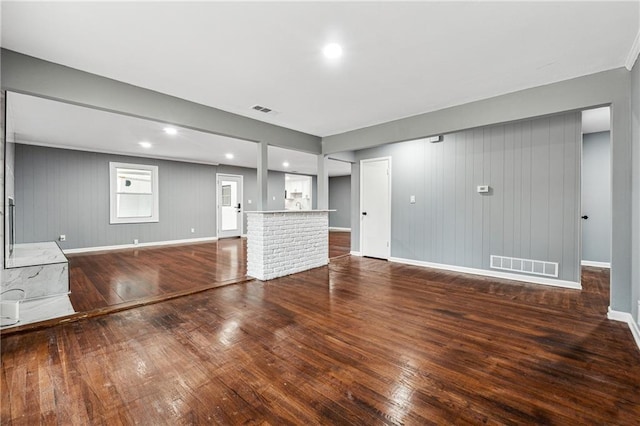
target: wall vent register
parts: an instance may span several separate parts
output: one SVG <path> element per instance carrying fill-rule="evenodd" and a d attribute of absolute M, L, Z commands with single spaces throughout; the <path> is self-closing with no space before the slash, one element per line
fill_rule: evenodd
<path fill-rule="evenodd" d="M 555 262 L 542 261 L 538 260 L 526 259 L 502 256 L 490 255 L 490 264 L 491 268 L 496 269 L 518 272 L 549 277 L 558 277 L 559 264 Z"/>

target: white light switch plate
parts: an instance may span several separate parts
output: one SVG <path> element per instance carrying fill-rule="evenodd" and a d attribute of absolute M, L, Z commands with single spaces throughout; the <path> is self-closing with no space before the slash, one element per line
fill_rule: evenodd
<path fill-rule="evenodd" d="M 410 198 L 410 203 L 415 204 L 416 200 L 415 195 L 411 195 Z"/>

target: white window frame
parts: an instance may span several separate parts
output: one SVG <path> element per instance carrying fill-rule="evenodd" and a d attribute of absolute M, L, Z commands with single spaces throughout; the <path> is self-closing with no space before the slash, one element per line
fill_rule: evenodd
<path fill-rule="evenodd" d="M 158 166 L 138 164 L 114 162 L 109 162 L 110 178 L 110 224 L 137 223 L 159 222 L 159 193 Z M 117 217 L 117 168 L 129 169 L 146 170 L 151 171 L 151 181 L 153 201 L 152 208 L 152 213 L 150 217 Z"/>

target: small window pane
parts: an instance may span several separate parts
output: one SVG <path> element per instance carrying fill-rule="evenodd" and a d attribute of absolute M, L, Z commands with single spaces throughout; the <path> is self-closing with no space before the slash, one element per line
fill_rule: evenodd
<path fill-rule="evenodd" d="M 231 185 L 223 185 L 222 188 L 222 206 L 231 206 Z"/>
<path fill-rule="evenodd" d="M 159 222 L 158 166 L 151 165 L 109 162 L 110 176 L 110 224 Z"/>
<path fill-rule="evenodd" d="M 150 170 L 139 170 L 133 169 L 117 168 L 117 193 L 135 193 L 152 194 L 152 183 L 151 185 L 152 173 Z"/>
<path fill-rule="evenodd" d="M 151 217 L 153 210 L 153 194 L 117 194 L 117 216 L 120 218 L 138 218 Z"/>

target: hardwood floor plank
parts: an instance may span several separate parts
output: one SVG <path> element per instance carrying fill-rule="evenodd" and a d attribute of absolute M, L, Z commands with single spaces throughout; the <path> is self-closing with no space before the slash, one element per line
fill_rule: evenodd
<path fill-rule="evenodd" d="M 346 255 L 350 253 L 351 237 L 351 232 L 333 231 L 329 231 L 329 257 L 333 258 Z"/>

